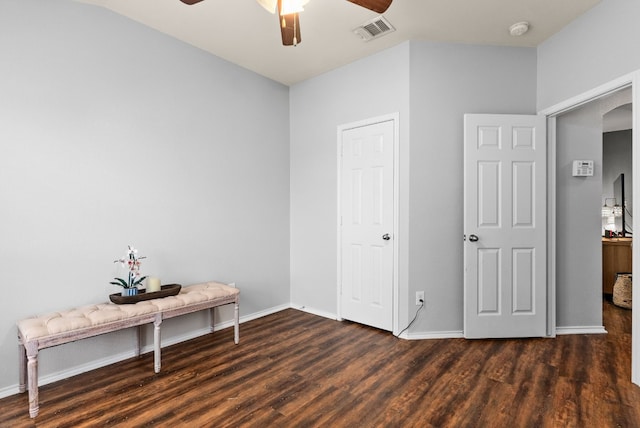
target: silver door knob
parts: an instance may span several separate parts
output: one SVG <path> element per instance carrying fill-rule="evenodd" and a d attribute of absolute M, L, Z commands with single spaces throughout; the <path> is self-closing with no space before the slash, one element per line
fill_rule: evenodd
<path fill-rule="evenodd" d="M 479 239 L 480 238 L 476 235 L 475 234 L 471 234 L 469 237 L 469 241 L 472 242 L 477 242 Z"/>
<path fill-rule="evenodd" d="M 384 234 L 382 237 L 382 239 L 387 241 L 390 240 L 390 235 L 388 234 Z"/>

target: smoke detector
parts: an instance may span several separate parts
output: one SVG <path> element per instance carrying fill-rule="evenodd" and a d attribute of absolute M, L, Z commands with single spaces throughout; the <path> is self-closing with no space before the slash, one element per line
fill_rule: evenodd
<path fill-rule="evenodd" d="M 526 33 L 529 29 L 529 23 L 525 21 L 523 21 L 514 24 L 510 26 L 509 31 L 512 36 L 521 36 Z"/>
<path fill-rule="evenodd" d="M 384 16 L 380 15 L 380 16 L 373 19 L 364 23 L 353 30 L 353 32 L 361 37 L 364 41 L 368 41 L 382 36 L 395 31 L 395 29 L 393 26 Z"/>

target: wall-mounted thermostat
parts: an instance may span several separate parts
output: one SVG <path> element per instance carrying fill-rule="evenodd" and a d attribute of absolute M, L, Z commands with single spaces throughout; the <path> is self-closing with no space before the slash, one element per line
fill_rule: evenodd
<path fill-rule="evenodd" d="M 594 160 L 573 160 L 573 166 L 572 175 L 580 177 L 581 176 L 594 176 Z"/>

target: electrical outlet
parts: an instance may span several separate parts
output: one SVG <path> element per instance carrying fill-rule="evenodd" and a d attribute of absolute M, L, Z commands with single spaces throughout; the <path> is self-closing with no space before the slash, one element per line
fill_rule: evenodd
<path fill-rule="evenodd" d="M 415 301 L 416 306 L 419 306 L 423 304 L 424 300 L 424 291 L 417 291 L 416 294 L 416 303 Z"/>

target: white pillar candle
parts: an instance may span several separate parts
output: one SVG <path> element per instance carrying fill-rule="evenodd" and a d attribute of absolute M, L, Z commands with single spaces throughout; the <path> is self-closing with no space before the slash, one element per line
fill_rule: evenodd
<path fill-rule="evenodd" d="M 156 292 L 161 290 L 161 283 L 159 278 L 151 277 L 149 277 L 147 281 L 146 290 L 148 292 Z"/>

